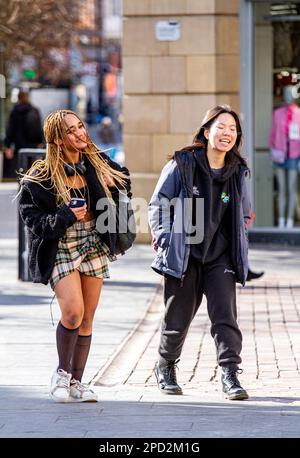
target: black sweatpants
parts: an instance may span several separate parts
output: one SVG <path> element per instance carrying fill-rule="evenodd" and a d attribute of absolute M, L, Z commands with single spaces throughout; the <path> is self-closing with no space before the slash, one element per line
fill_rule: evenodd
<path fill-rule="evenodd" d="M 190 325 L 201 303 L 204 293 L 206 297 L 208 312 L 211 323 L 211 333 L 216 345 L 218 365 L 236 367 L 241 361 L 240 354 L 242 346 L 242 336 L 237 323 L 236 300 L 236 280 L 228 254 L 224 254 L 215 261 L 204 265 L 198 262 L 191 257 L 187 269 L 182 286 L 180 280 L 169 275 L 165 276 L 164 298 L 165 302 L 165 314 L 163 319 L 159 352 L 160 356 L 169 361 L 179 358 Z"/>

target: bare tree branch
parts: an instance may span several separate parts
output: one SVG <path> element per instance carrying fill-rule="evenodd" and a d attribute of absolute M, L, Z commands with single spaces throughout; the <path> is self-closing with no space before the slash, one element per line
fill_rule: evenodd
<path fill-rule="evenodd" d="M 10 61 L 16 61 L 21 59 L 24 54 L 30 54 L 35 57 L 39 57 L 44 54 L 46 50 L 54 47 L 61 48 L 69 44 L 72 30 L 77 26 L 78 20 L 78 7 L 80 0 L 0 0 L 0 43 L 2 44 L 5 58 Z"/>

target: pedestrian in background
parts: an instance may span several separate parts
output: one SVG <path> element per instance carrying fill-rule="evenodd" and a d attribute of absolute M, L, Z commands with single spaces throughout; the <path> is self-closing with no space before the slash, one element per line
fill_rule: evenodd
<path fill-rule="evenodd" d="M 18 103 L 13 108 L 9 116 L 4 143 L 4 175 L 3 173 L 4 178 L 16 178 L 18 166 L 18 151 L 22 148 L 33 148 L 42 147 L 44 141 L 40 114 L 38 109 L 31 104 L 29 100 L 29 94 L 21 90 L 18 95 Z"/>
<path fill-rule="evenodd" d="M 130 181 L 127 169 L 110 160 L 105 154 L 100 152 L 95 144 L 91 141 L 84 124 L 78 115 L 68 110 L 59 110 L 49 115 L 44 122 L 44 133 L 46 141 L 46 158 L 35 162 L 22 179 L 19 200 L 19 206 L 21 217 L 28 228 L 29 250 L 29 268 L 33 281 L 46 284 L 49 282 L 56 295 L 61 311 L 61 318 L 56 329 L 56 339 L 59 364 L 52 377 L 50 394 L 56 402 L 68 402 L 97 401 L 97 396 L 88 386 L 81 383 L 91 344 L 93 319 L 99 301 L 103 280 L 109 276 L 107 259 L 114 259 L 115 237 L 108 231 L 99 233 L 96 227 L 96 218 L 102 213 L 95 208 L 99 199 L 109 197 L 118 198 L 119 188 L 130 195 Z M 78 202 L 82 199 L 83 206 L 75 208 L 70 207 L 71 198 Z"/>
<path fill-rule="evenodd" d="M 236 112 L 226 105 L 215 107 L 208 111 L 191 145 L 174 154 L 163 170 L 149 205 L 149 221 L 154 239 L 154 248 L 158 251 L 152 266 L 156 271 L 164 276 L 164 291 L 165 311 L 162 325 L 159 349 L 159 359 L 155 367 L 155 373 L 160 391 L 167 394 L 183 394 L 176 378 L 176 368 L 189 327 L 201 303 L 203 294 L 206 295 L 208 312 L 211 323 L 211 333 L 216 345 L 218 363 L 222 369 L 221 379 L 223 391 L 230 400 L 249 398 L 247 392 L 241 386 L 237 376 L 241 371 L 238 366 L 241 362 L 242 335 L 237 322 L 236 293 L 236 281 L 244 285 L 247 277 L 248 264 L 247 255 L 247 222 L 250 217 L 250 205 L 247 193 L 246 178 L 249 174 L 249 170 L 240 152 L 242 134 L 240 122 Z M 189 233 L 190 229 L 199 219 L 196 210 L 200 208 L 198 199 L 204 199 L 204 237 L 198 240 Z M 185 199 L 190 199 L 192 206 L 185 205 Z M 170 207 L 170 202 L 177 197 L 175 205 Z"/>

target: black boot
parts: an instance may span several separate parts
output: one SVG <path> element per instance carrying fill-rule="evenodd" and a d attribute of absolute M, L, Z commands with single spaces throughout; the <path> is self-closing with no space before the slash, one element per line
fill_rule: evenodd
<path fill-rule="evenodd" d="M 179 360 L 175 361 L 163 361 L 165 362 L 160 361 L 156 363 L 154 371 L 157 380 L 158 386 L 161 392 L 166 394 L 181 395 L 182 391 L 181 387 L 177 384 L 176 373 L 176 364 Z"/>
<path fill-rule="evenodd" d="M 221 382 L 222 380 L 223 391 L 229 400 L 239 400 L 248 399 L 248 395 L 246 391 L 241 387 L 240 383 L 237 378 L 236 373 L 242 373 L 241 369 L 229 367 L 223 367 L 222 369 Z"/>

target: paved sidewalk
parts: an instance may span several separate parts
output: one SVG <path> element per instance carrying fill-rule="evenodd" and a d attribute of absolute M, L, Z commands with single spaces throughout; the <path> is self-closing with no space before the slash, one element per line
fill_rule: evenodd
<path fill-rule="evenodd" d="M 224 399 L 221 390 L 219 369 L 216 363 L 215 348 L 209 330 L 209 324 L 205 303 L 203 303 L 191 326 L 179 364 L 178 379 L 184 390 L 184 396 L 167 396 L 160 393 L 157 389 L 153 371 L 159 338 L 159 327 L 154 328 L 151 322 L 153 315 L 161 316 L 161 302 L 158 297 L 151 309 L 152 315 L 144 323 L 145 329 L 152 326 L 152 337 L 139 352 L 135 365 L 127 370 L 122 382 L 115 367 L 103 374 L 98 382 L 102 387 L 104 399 L 124 399 L 139 403 L 140 410 L 148 408 L 148 413 L 152 418 L 142 424 L 135 425 L 135 437 L 143 436 L 152 437 L 198 437 L 300 437 L 300 276 L 300 264 L 299 249 L 278 250 L 274 249 L 253 249 L 249 252 L 253 270 L 265 270 L 267 274 L 260 280 L 249 282 L 244 289 L 238 286 L 239 321 L 244 337 L 242 357 L 244 373 L 239 378 L 249 392 L 250 400 L 233 402 Z M 131 438 L 129 429 L 120 424 L 113 426 L 121 432 Z M 122 354 L 117 358 L 122 362 Z M 134 339 L 131 346 L 135 347 Z M 124 352 L 123 360 L 127 357 Z"/>
<path fill-rule="evenodd" d="M 54 327 L 52 323 L 50 306 L 53 295 L 51 287 L 17 280 L 18 271 L 17 258 L 18 254 L 17 227 L 17 213 L 16 202 L 11 203 L 18 187 L 13 183 L 0 183 L 0 214 L 4 215 L 1 226 L 0 234 L 0 305 L 1 309 L 0 320 L 0 385 L 21 384 L 27 385 L 38 384 L 47 384 L 49 380 L 49 368 L 54 368 L 57 362 L 55 339 L 56 326 L 60 316 L 59 308 L 55 298 L 52 305 Z M 120 256 L 118 261 L 110 263 L 111 278 L 105 282 L 95 318 L 91 357 L 86 372 L 86 379 L 90 380 L 103 367 L 107 364 L 123 340 L 127 338 L 143 316 L 157 287 L 158 277 L 149 267 L 153 256 L 150 247 L 136 246 L 124 256 Z M 35 368 L 34 372 L 24 370 L 20 373 L 22 367 Z"/>
<path fill-rule="evenodd" d="M 65 405 L 53 403 L 48 396 L 50 378 L 57 363 L 55 340 L 55 331 L 59 316 L 58 304 L 54 300 L 53 309 L 55 327 L 51 324 L 50 309 L 51 291 L 49 287 L 16 281 L 16 240 L 0 240 L 0 388 L 0 437 L 85 437 L 96 425 L 89 420 L 103 411 L 102 403 L 95 405 Z M 92 347 L 85 374 L 85 381 L 91 380 L 110 360 L 119 347 L 127 339 L 143 317 L 148 308 L 157 286 L 157 277 L 148 267 L 152 257 L 151 248 L 144 246 L 137 246 L 118 261 L 110 264 L 111 278 L 105 282 L 99 308 L 96 313 L 94 324 Z M 70 422 L 70 417 L 76 414 L 76 420 Z M 109 427 L 106 434 L 110 435 Z"/>
<path fill-rule="evenodd" d="M 95 336 L 87 372 L 98 381 L 95 390 L 99 393 L 101 401 L 97 404 L 83 405 L 62 405 L 53 403 L 48 396 L 48 381 L 55 362 L 54 330 L 49 321 L 48 296 L 39 285 L 17 283 L 11 278 L 1 282 L 1 306 L 0 427 L 0 437 L 95 437 L 99 438 L 120 437 L 296 437 L 300 437 L 299 336 L 299 319 L 300 291 L 298 251 L 251 250 L 252 269 L 267 269 L 263 279 L 247 284 L 246 289 L 238 288 L 240 322 L 244 335 L 242 384 L 249 390 L 250 400 L 230 402 L 224 399 L 221 392 L 213 342 L 209 334 L 209 326 L 204 303 L 192 324 L 179 365 L 178 377 L 184 389 L 184 395 L 176 397 L 162 395 L 157 389 L 153 374 L 157 348 L 159 323 L 162 311 L 162 303 L 159 293 L 154 296 L 157 277 L 145 268 L 152 255 L 148 246 L 138 246 L 121 261 L 112 275 L 121 279 L 121 284 L 113 279 L 103 295 L 103 306 L 99 309 L 96 319 Z M 136 276 L 125 285 L 129 269 Z M 141 272 L 149 272 L 149 279 L 140 281 Z M 107 363 L 113 352 L 117 355 L 107 368 Z M 134 267 L 138 258 L 140 263 L 139 270 Z M 133 334 L 131 328 L 140 323 Z M 156 298 L 150 305 L 149 297 Z M 285 269 L 281 270 L 284 261 Z"/>
<path fill-rule="evenodd" d="M 153 273 L 149 267 L 153 255 L 150 246 L 137 245 L 117 262 L 111 264 L 111 279 L 106 282 L 95 320 L 94 336 L 86 373 L 86 380 L 92 379 L 101 401 L 96 404 L 55 404 L 48 397 L 49 378 L 56 363 L 55 330 L 51 323 L 49 305 L 52 291 L 47 287 L 17 281 L 17 254 L 16 227 L 10 209 L 6 208 L 5 219 L 9 222 L 0 243 L 0 437 L 93 437 L 97 438 L 124 437 L 192 438 L 213 437 L 300 437 L 300 262 L 299 249 L 269 247 L 249 250 L 252 270 L 265 270 L 266 274 L 262 279 L 248 283 L 245 288 L 238 287 L 239 321 L 244 337 L 241 381 L 250 394 L 249 401 L 227 401 L 222 396 L 213 340 L 210 335 L 205 303 L 204 301 L 191 326 L 179 364 L 178 379 L 184 390 L 184 396 L 165 396 L 158 391 L 153 374 L 159 336 L 159 327 L 163 309 L 161 293 L 157 288 L 160 277 Z M 54 303 L 53 309 L 55 324 L 59 317 L 58 306 Z M 0 188 L 0 214 L 3 206 Z"/>

